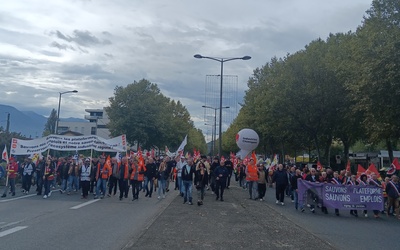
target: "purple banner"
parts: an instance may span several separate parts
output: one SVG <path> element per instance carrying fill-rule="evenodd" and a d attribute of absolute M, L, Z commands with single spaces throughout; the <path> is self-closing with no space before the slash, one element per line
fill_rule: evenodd
<path fill-rule="evenodd" d="M 298 179 L 298 196 L 299 204 L 307 205 L 306 204 L 318 203 L 328 208 L 334 208 L 348 210 L 378 210 L 380 211 L 384 209 L 383 189 L 379 187 L 366 185 L 338 185 L 323 183 L 316 183 Z"/>

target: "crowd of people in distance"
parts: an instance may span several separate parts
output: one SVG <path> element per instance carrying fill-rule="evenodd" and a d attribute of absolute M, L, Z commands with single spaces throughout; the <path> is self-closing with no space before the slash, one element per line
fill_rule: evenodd
<path fill-rule="evenodd" d="M 88 199 L 91 193 L 94 199 L 116 196 L 119 189 L 119 200 L 128 199 L 130 189 L 132 194 L 132 201 L 138 200 L 142 191 L 145 197 L 151 198 L 155 192 L 159 200 L 164 199 L 169 191 L 170 185 L 174 181 L 174 189 L 179 191 L 179 195 L 183 198 L 183 204 L 193 205 L 193 190 L 195 190 L 198 206 L 202 206 L 204 202 L 205 192 L 210 189 L 216 200 L 223 202 L 225 190 L 230 188 L 232 178 L 236 181 L 238 186 L 248 191 L 249 199 L 263 201 L 268 187 L 275 188 L 276 204 L 285 206 L 285 197 L 289 197 L 295 209 L 305 213 L 306 206 L 314 214 L 319 207 L 323 213 L 328 214 L 328 210 L 320 199 L 311 193 L 305 204 L 299 204 L 298 189 L 298 178 L 309 182 L 328 183 L 339 185 L 371 185 L 382 188 L 385 206 L 385 211 L 372 210 L 373 215 L 376 219 L 383 213 L 400 219 L 399 208 L 400 187 L 398 175 L 387 176 L 381 181 L 374 172 L 369 178 L 364 174 L 358 178 L 349 171 L 344 170 L 338 171 L 323 168 L 319 170 L 306 166 L 298 167 L 294 164 L 267 166 L 265 161 L 256 159 L 252 157 L 244 160 L 236 159 L 213 157 L 202 155 L 195 158 L 181 155 L 171 157 L 167 155 L 163 156 L 124 157 L 120 158 L 101 155 L 91 158 L 82 156 L 76 157 L 51 157 L 39 159 L 36 163 L 32 162 L 32 157 L 26 157 L 21 164 L 11 157 L 6 169 L 8 180 L 9 195 L 15 196 L 16 179 L 20 178 L 22 183 L 22 191 L 25 195 L 30 193 L 32 184 L 36 186 L 36 195 L 43 195 L 44 200 L 50 197 L 52 192 L 58 187 L 61 194 L 71 195 L 79 192 L 82 199 Z M 351 215 L 358 217 L 358 210 L 350 210 Z M 334 213 L 339 217 L 340 211 L 336 208 Z M 368 218 L 368 211 L 364 210 L 363 215 Z"/>

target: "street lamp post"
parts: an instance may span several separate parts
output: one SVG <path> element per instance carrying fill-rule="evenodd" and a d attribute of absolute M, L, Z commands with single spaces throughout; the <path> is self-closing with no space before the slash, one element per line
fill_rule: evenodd
<path fill-rule="evenodd" d="M 249 56 L 237 57 L 231 58 L 227 58 L 213 57 L 203 56 L 199 54 L 195 54 L 194 57 L 198 59 L 208 59 L 220 62 L 221 66 L 220 86 L 220 102 L 219 109 L 220 107 L 219 122 L 219 147 L 218 152 L 220 157 L 221 157 L 222 151 L 222 112 L 221 112 L 223 107 L 222 106 L 223 83 L 223 63 L 228 61 L 237 60 L 248 60 L 252 58 Z"/>
<path fill-rule="evenodd" d="M 79 92 L 76 90 L 71 91 L 59 92 L 59 101 L 58 105 L 57 120 L 55 129 L 54 133 L 57 134 L 58 134 L 59 119 L 60 115 L 60 111 L 61 99 L 63 94 L 71 93 L 75 93 Z"/>
<path fill-rule="evenodd" d="M 226 108 L 226 109 L 231 107 L 228 106 L 224 107 L 216 108 L 209 106 L 204 105 L 201 107 L 206 108 L 213 109 L 214 111 L 214 138 L 213 143 L 212 152 L 214 155 L 215 149 L 216 132 L 216 119 L 217 115 L 216 112 L 219 108 L 220 112 L 220 118 L 222 117 L 222 109 Z M 219 130 L 219 143 L 221 140 L 221 130 Z M 220 153 L 221 152 L 219 148 L 219 155 Z M 220 125 L 221 124 L 221 119 L 220 121 Z M 221 125 L 219 127 L 220 129 L 221 127 Z"/>
<path fill-rule="evenodd" d="M 4 112 L 7 113 L 7 118 L 6 129 L 6 133 L 9 133 L 10 121 L 10 113 L 8 112 Z"/>

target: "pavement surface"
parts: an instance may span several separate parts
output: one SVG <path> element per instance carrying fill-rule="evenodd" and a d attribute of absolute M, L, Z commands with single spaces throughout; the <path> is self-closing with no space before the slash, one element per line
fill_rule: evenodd
<path fill-rule="evenodd" d="M 124 249 L 202 249 L 206 248 L 213 249 L 302 249 L 336 249 L 336 247 L 316 236 L 287 218 L 273 208 L 275 204 L 267 205 L 263 202 L 248 199 L 248 192 L 235 186 L 226 190 L 223 202 L 215 200 L 215 196 L 208 191 L 202 206 L 197 205 L 196 193 L 194 194 L 193 205 L 183 204 L 183 198 L 178 196 L 146 227 L 126 245 Z"/>

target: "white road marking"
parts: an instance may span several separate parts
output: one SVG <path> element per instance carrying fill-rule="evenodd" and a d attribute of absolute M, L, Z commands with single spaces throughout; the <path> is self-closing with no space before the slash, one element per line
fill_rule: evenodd
<path fill-rule="evenodd" d="M 76 206 L 69 208 L 72 209 L 78 209 L 85 206 L 89 205 L 100 200 L 101 199 L 96 199 L 89 201 Z"/>
<path fill-rule="evenodd" d="M 22 199 L 34 196 L 36 196 L 36 194 L 28 194 L 30 195 L 26 195 L 14 198 L 8 199 L 4 199 L 0 200 L 0 203 L 5 202 L 13 201 L 15 200 Z"/>
<path fill-rule="evenodd" d="M 0 238 L 9 234 L 22 230 L 28 227 L 26 226 L 18 226 L 4 231 L 2 232 L 0 232 Z"/>

